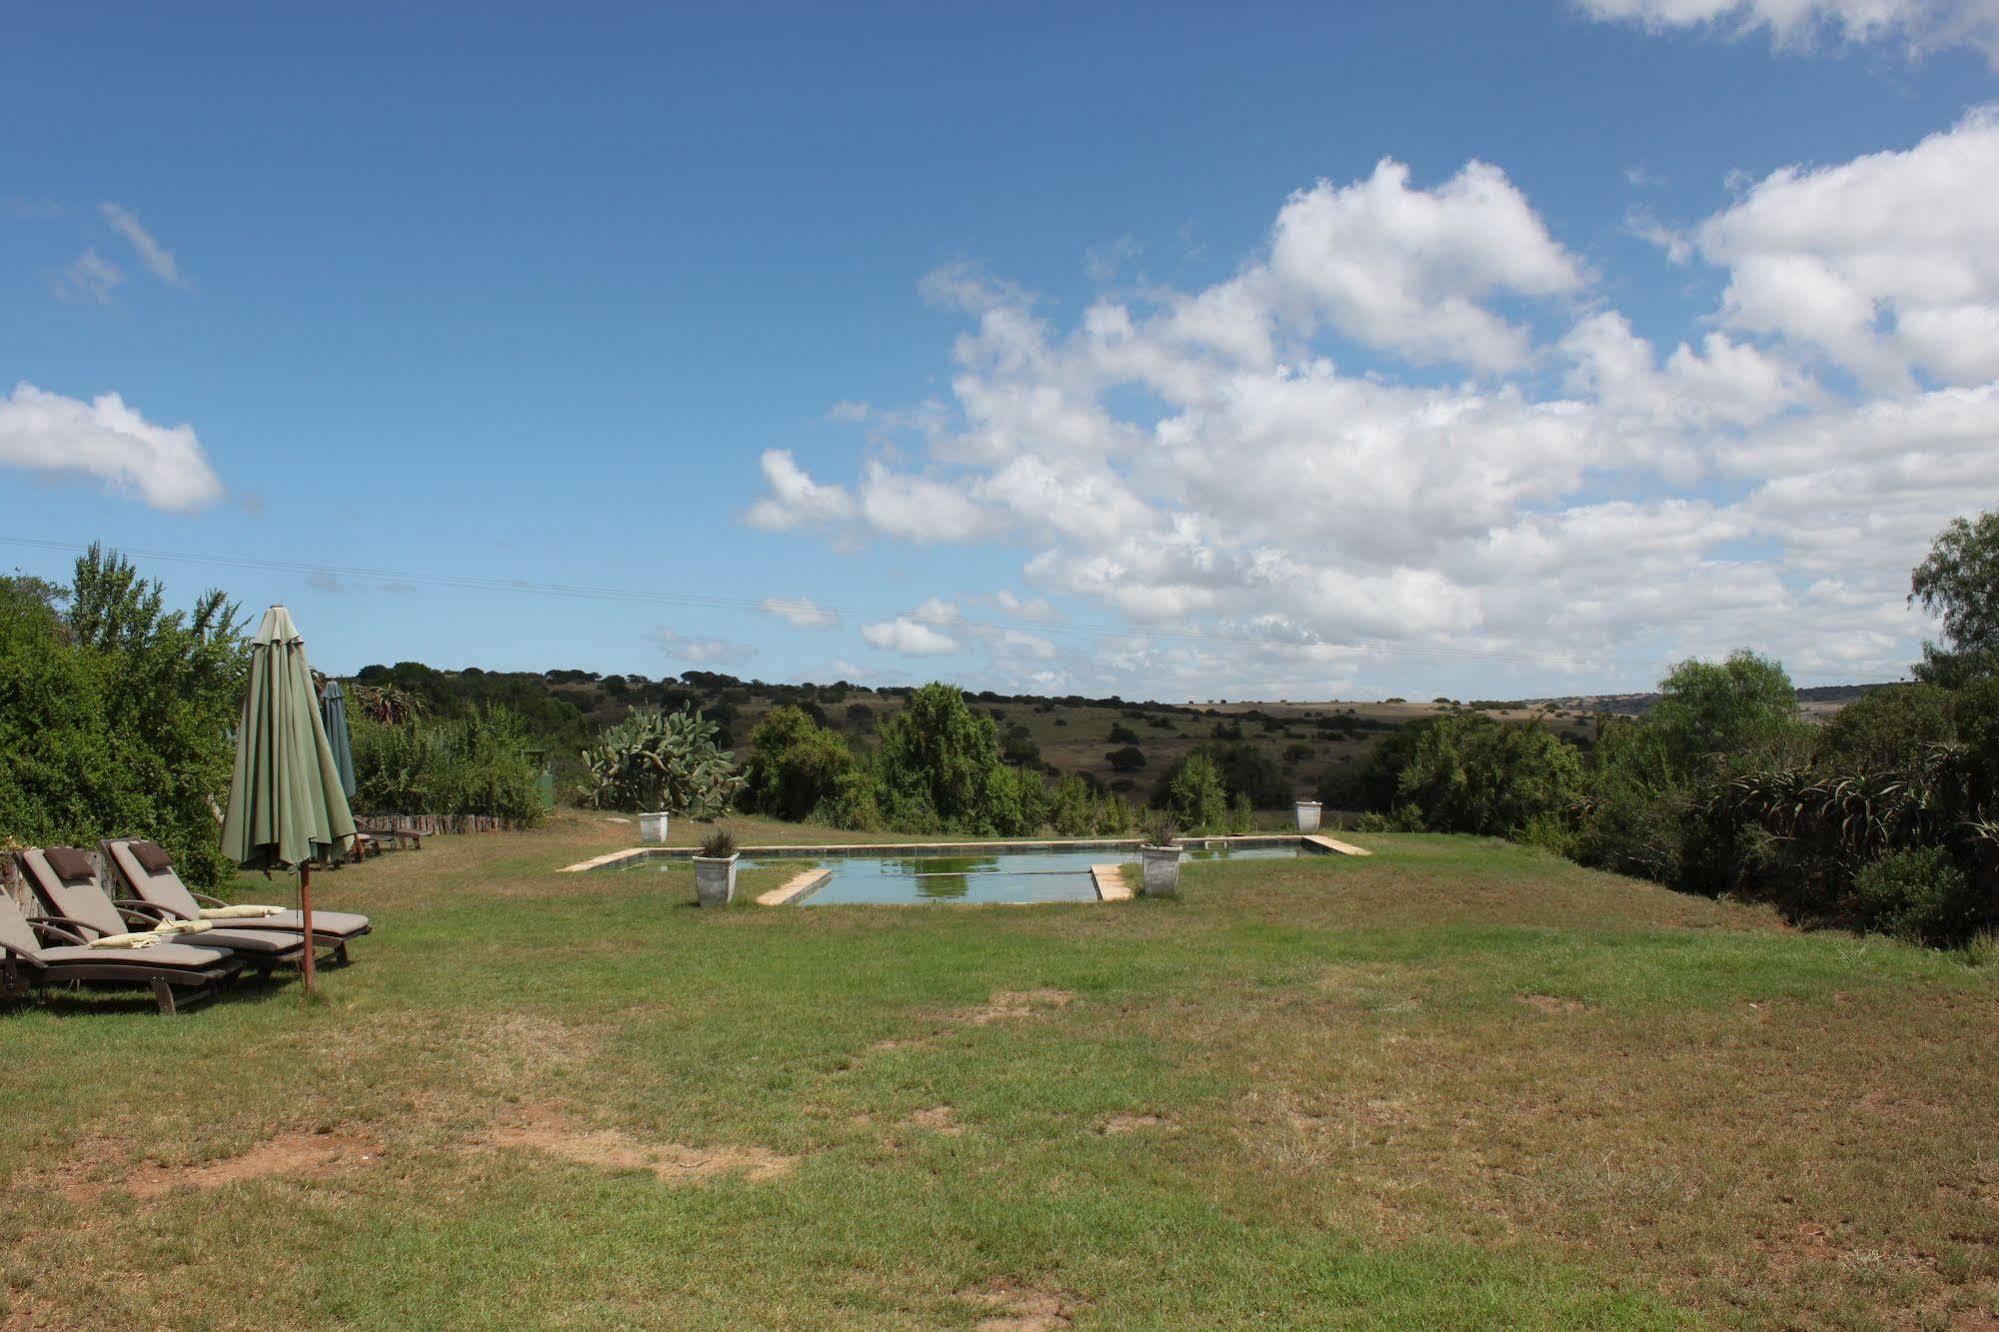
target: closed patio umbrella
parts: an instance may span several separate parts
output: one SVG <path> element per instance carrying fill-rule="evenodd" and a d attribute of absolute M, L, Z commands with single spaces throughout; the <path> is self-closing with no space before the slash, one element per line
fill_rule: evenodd
<path fill-rule="evenodd" d="M 344 701 L 344 693 L 338 681 L 329 678 L 320 697 L 320 707 L 324 726 L 340 778 L 342 791 L 351 801 L 356 789 L 350 735 Z"/>
<path fill-rule="evenodd" d="M 270 606 L 252 642 L 252 659 L 222 837 L 223 854 L 246 869 L 299 869 L 306 990 L 312 992 L 315 980 L 309 861 L 340 854 L 352 847 L 355 829 L 337 765 L 318 706 L 302 639 L 284 606 Z"/>

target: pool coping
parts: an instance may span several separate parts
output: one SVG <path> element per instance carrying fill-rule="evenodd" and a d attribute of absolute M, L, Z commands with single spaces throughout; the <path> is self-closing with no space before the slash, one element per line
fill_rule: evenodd
<path fill-rule="evenodd" d="M 1085 850 L 1094 849 L 1137 851 L 1145 843 L 1143 838 L 1088 838 L 874 843 L 796 844 L 739 847 L 739 853 L 746 858 L 768 859 L 885 856 L 910 853 Z M 1322 834 L 1268 833 L 1177 838 L 1176 845 L 1193 850 L 1219 846 L 1296 845 L 1316 852 L 1368 857 L 1372 852 Z M 699 847 L 667 847 L 654 845 L 620 849 L 560 868 L 559 873 L 580 873 L 623 868 L 649 861 L 690 859 L 698 853 Z M 801 873 L 775 892 L 784 892 L 804 877 Z"/>

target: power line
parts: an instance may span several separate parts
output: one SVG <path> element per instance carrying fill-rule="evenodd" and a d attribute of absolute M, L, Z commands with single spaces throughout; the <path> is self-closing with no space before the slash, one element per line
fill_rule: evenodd
<path fill-rule="evenodd" d="M 885 608 L 832 605 L 795 597 L 744 598 L 596 585 L 554 583 L 444 573 L 401 571 L 313 562 L 168 551 L 119 546 L 117 552 L 131 558 L 182 564 L 441 587 L 462 590 L 648 605 L 770 613 L 765 602 L 811 606 L 857 619 L 905 617 L 909 612 Z M 1128 638 L 1242 646 L 1278 646 L 1285 641 L 1274 637 L 1195 630 L 1163 630 L 1074 621 L 1057 624 L 982 619 L 964 624 L 1039 635 L 1053 634 L 1108 638 Z M 1391 655 L 1502 662 L 1533 668 L 1544 664 L 1524 655 L 1427 645 L 1403 644 L 1383 637 L 1365 635 L 1350 643 L 1324 645 L 1364 648 Z M 73 554 L 88 550 L 85 542 L 0 536 L 0 545 Z M 932 626 L 948 630 L 950 622 Z"/>

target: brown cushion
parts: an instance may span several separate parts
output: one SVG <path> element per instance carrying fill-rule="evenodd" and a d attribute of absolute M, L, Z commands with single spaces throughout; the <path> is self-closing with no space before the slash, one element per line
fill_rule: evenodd
<path fill-rule="evenodd" d="M 138 840 L 129 844 L 132 855 L 145 870 L 152 874 L 164 873 L 172 869 L 172 860 L 164 848 L 152 841 Z"/>
<path fill-rule="evenodd" d="M 52 872 L 64 883 L 92 880 L 96 870 L 85 852 L 72 847 L 52 847 L 45 850 L 44 857 Z"/>

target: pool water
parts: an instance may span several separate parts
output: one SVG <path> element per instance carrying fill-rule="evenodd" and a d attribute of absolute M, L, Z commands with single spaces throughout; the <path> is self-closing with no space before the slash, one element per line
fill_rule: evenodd
<path fill-rule="evenodd" d="M 998 850 L 883 856 L 879 854 L 743 859 L 738 871 L 777 868 L 796 872 L 819 866 L 832 870 L 831 877 L 793 905 L 894 904 L 931 903 L 1004 904 L 1096 901 L 1097 895 L 1090 869 L 1095 864 L 1136 862 L 1129 848 L 1101 847 L 1075 850 Z M 1302 853 L 1296 845 L 1186 849 L 1184 861 L 1294 858 Z M 691 875 L 691 867 L 684 861 L 645 861 L 644 868 Z"/>

